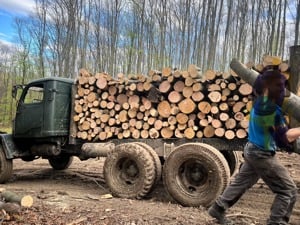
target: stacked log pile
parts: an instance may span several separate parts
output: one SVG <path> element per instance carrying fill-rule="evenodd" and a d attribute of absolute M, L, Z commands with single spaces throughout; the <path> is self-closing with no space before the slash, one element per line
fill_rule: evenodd
<path fill-rule="evenodd" d="M 76 83 L 77 91 L 74 104 L 75 114 L 73 118 L 77 127 L 77 138 L 92 141 L 102 141 L 112 138 L 122 139 L 127 138 L 188 138 L 217 137 L 229 139 L 246 137 L 248 125 L 247 117 L 251 107 L 252 87 L 236 76 L 210 70 L 203 73 L 194 65 L 190 65 L 188 69 L 183 71 L 176 69 L 164 68 L 160 71 L 149 70 L 148 76 L 140 75 L 130 75 L 118 74 L 116 79 L 106 73 L 91 74 L 85 69 L 80 70 Z"/>

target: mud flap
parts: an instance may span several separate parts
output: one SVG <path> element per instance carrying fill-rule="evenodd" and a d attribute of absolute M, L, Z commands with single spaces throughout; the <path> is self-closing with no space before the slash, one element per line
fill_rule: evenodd
<path fill-rule="evenodd" d="M 19 153 L 18 149 L 13 140 L 12 134 L 0 134 L 1 143 L 3 148 L 3 150 L 7 159 L 12 159 L 16 157 Z"/>

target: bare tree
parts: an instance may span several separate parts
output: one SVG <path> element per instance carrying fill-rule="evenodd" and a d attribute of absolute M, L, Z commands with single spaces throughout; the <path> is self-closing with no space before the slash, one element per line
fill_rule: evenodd
<path fill-rule="evenodd" d="M 279 56 L 280 54 L 283 58 L 285 55 L 285 45 L 286 29 L 286 20 L 287 4 L 288 0 L 283 0 L 283 10 L 282 8 L 283 13 L 282 24 L 280 36 L 279 49 Z M 296 41 L 296 36 L 295 39 Z"/>
<path fill-rule="evenodd" d="M 36 50 L 38 56 L 37 61 L 37 69 L 38 73 L 41 77 L 45 77 L 46 76 L 45 61 L 45 49 L 47 45 L 47 35 L 46 31 L 47 21 L 46 19 L 47 15 L 47 4 L 46 0 L 36 0 L 36 9 L 34 14 L 29 16 L 28 23 L 28 29 L 33 40 L 36 40 L 31 44 L 36 47 L 37 48 L 32 50 L 35 52 Z"/>
<path fill-rule="evenodd" d="M 294 45 L 296 45 L 300 44 L 299 38 L 300 26 L 300 0 L 298 0 L 297 3 L 296 7 L 297 11 L 296 12 L 295 27 L 295 34 Z"/>
<path fill-rule="evenodd" d="M 32 42 L 32 40 L 28 34 L 28 26 L 26 26 L 27 22 L 27 19 L 25 18 L 16 18 L 14 22 L 17 32 L 17 37 L 20 44 L 19 51 L 18 50 L 19 56 L 18 54 L 19 63 L 21 68 L 22 74 L 21 72 L 22 79 L 22 83 L 24 84 L 26 80 L 28 74 L 29 60 L 29 55 Z"/>

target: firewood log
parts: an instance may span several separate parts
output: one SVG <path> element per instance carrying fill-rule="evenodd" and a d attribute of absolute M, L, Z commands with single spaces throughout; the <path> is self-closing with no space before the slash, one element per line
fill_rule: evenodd
<path fill-rule="evenodd" d="M 174 134 L 176 138 L 183 138 L 184 136 L 184 135 L 181 131 L 181 130 L 177 128 L 176 130 L 175 128 Z"/>
<path fill-rule="evenodd" d="M 215 128 L 210 125 L 209 125 L 205 126 L 205 127 L 203 131 L 203 133 L 204 137 L 205 137 L 209 138 L 214 136 L 215 132 Z"/>
<path fill-rule="evenodd" d="M 191 97 L 194 102 L 199 102 L 203 100 L 204 98 L 204 97 L 203 93 L 199 91 L 195 91 L 195 93 L 194 91 Z"/>
<path fill-rule="evenodd" d="M 219 127 L 215 129 L 215 135 L 218 137 L 224 137 L 225 133 L 225 129 L 223 127 Z"/>
<path fill-rule="evenodd" d="M 187 139 L 191 139 L 195 137 L 195 135 L 196 135 L 194 130 L 192 129 L 194 128 L 189 127 L 188 128 L 184 130 L 184 135 Z"/>
<path fill-rule="evenodd" d="M 181 101 L 182 100 L 182 96 L 181 93 L 180 93 L 176 91 L 171 91 L 168 96 L 168 101 L 171 103 L 177 103 Z"/>
<path fill-rule="evenodd" d="M 189 98 L 185 98 L 185 99 L 181 101 L 178 105 L 179 110 L 184 113 L 188 114 L 193 112 L 196 108 L 196 105 L 194 101 Z"/>
<path fill-rule="evenodd" d="M 194 92 L 198 92 L 202 91 L 203 88 L 201 83 L 199 82 L 195 82 L 192 87 Z"/>
<path fill-rule="evenodd" d="M 169 81 L 167 80 L 163 81 L 162 81 L 159 86 L 159 90 L 161 93 L 165 93 L 169 92 L 170 88 L 171 90 L 171 85 Z"/>
<path fill-rule="evenodd" d="M 230 130 L 226 130 L 224 136 L 227 138 L 225 139 L 232 140 L 235 136 L 235 135 L 234 131 Z"/>
<path fill-rule="evenodd" d="M 165 127 L 161 129 L 161 136 L 166 139 L 168 139 L 172 137 L 173 135 L 173 130 L 168 127 Z"/>
<path fill-rule="evenodd" d="M 236 137 L 242 139 L 246 137 L 247 135 L 247 133 L 245 129 L 238 129 L 236 132 Z"/>
<path fill-rule="evenodd" d="M 10 191 L 4 191 L 0 193 L 1 197 L 7 202 L 16 203 L 23 207 L 27 207 L 27 208 L 32 206 L 33 204 L 33 200 L 32 196 L 28 195 L 20 195 Z"/>
<path fill-rule="evenodd" d="M 182 92 L 182 94 L 185 98 L 189 98 L 193 95 L 193 91 L 192 87 L 187 86 L 185 87 L 184 88 Z"/>
<path fill-rule="evenodd" d="M 176 82 L 173 87 L 175 91 L 180 92 L 182 92 L 185 86 L 184 82 L 180 80 Z"/>
<path fill-rule="evenodd" d="M 209 102 L 205 101 L 201 101 L 198 105 L 198 107 L 199 111 L 205 114 L 208 114 L 210 112 L 211 108 L 211 106 Z"/>
<path fill-rule="evenodd" d="M 198 130 L 196 134 L 196 137 L 199 138 L 203 138 L 203 132 L 200 130 Z"/>
<path fill-rule="evenodd" d="M 179 113 L 176 115 L 176 119 L 179 124 L 186 124 L 189 118 L 188 118 L 187 114 L 183 113 Z"/>
<path fill-rule="evenodd" d="M 213 91 L 208 94 L 208 98 L 209 98 L 211 102 L 217 103 L 221 101 L 221 93 L 217 91 Z"/>
<path fill-rule="evenodd" d="M 201 76 L 200 71 L 201 73 L 201 69 L 195 65 L 194 64 L 190 64 L 188 67 L 188 71 L 191 77 L 194 78 L 199 78 Z"/>
<path fill-rule="evenodd" d="M 250 95 L 252 92 L 252 86 L 250 84 L 246 83 L 242 84 L 241 85 L 239 88 L 239 93 L 243 95 Z"/>
<path fill-rule="evenodd" d="M 163 68 L 161 73 L 163 77 L 167 77 L 171 75 L 172 73 L 172 69 L 170 67 L 166 67 L 164 68 Z"/>
<path fill-rule="evenodd" d="M 158 138 L 159 137 L 159 133 L 155 128 L 151 128 L 149 131 L 149 134 L 150 138 Z"/>
<path fill-rule="evenodd" d="M 171 107 L 169 102 L 165 100 L 159 103 L 157 108 L 158 114 L 164 118 L 168 118 L 171 114 Z"/>
<path fill-rule="evenodd" d="M 145 139 L 149 137 L 149 131 L 147 130 L 141 130 L 141 138 Z"/>
<path fill-rule="evenodd" d="M 107 87 L 107 80 L 104 75 L 100 75 L 97 79 L 96 83 L 97 87 L 101 90 L 105 90 Z"/>

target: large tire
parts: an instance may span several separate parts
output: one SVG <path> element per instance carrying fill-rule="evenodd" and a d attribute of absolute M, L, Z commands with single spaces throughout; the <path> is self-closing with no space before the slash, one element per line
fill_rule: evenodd
<path fill-rule="evenodd" d="M 238 155 L 236 151 L 221 151 L 221 152 L 225 158 L 229 166 L 230 170 L 230 175 L 232 176 L 235 172 L 239 166 L 239 159 Z"/>
<path fill-rule="evenodd" d="M 54 170 L 64 170 L 68 168 L 71 164 L 73 160 L 73 156 L 68 156 L 70 155 L 61 154 L 63 155 L 54 156 L 48 159 L 49 163 Z"/>
<path fill-rule="evenodd" d="M 12 176 L 13 170 L 13 163 L 12 159 L 7 159 L 2 147 L 0 145 L 0 182 L 1 184 L 7 182 L 10 178 Z"/>
<path fill-rule="evenodd" d="M 156 172 L 154 184 L 156 184 L 161 180 L 162 172 L 162 167 L 161 162 L 159 157 L 152 147 L 145 143 L 141 142 L 137 142 L 135 143 L 141 146 L 146 150 L 149 152 L 152 157 L 152 158 L 154 161 L 155 170 Z"/>
<path fill-rule="evenodd" d="M 118 197 L 125 198 L 133 198 L 140 199 L 144 197 L 151 189 L 154 183 L 156 175 L 155 166 L 154 161 L 150 153 L 140 146 L 134 143 L 125 143 L 117 146 L 107 157 L 105 161 L 104 168 L 104 176 L 105 180 L 113 195 Z"/>
<path fill-rule="evenodd" d="M 163 172 L 163 179 L 166 190 L 176 201 L 184 206 L 200 206 L 208 207 L 215 201 L 216 197 L 222 193 L 225 188 L 229 183 L 230 175 L 230 171 L 227 163 L 223 155 L 216 149 L 209 145 L 201 143 L 187 143 L 175 148 L 173 152 L 171 152 L 164 165 Z"/>

